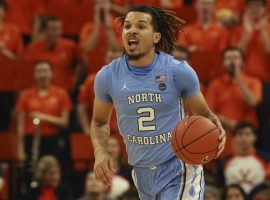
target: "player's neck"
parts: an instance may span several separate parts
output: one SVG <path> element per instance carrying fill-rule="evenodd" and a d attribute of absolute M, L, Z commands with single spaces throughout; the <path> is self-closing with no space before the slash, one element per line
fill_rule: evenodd
<path fill-rule="evenodd" d="M 137 60 L 129 60 L 128 63 L 133 66 L 138 67 L 148 66 L 149 65 L 154 61 L 155 57 L 155 52 L 154 50 L 150 52 Z"/>

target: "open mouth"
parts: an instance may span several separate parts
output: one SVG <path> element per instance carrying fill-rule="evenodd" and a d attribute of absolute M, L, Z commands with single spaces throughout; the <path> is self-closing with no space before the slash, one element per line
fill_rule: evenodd
<path fill-rule="evenodd" d="M 129 51 L 133 51 L 137 48 L 139 41 L 135 39 L 129 39 L 128 42 L 128 49 Z"/>

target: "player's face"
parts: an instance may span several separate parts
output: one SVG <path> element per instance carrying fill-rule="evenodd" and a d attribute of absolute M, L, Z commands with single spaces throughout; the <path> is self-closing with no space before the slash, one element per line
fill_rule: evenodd
<path fill-rule="evenodd" d="M 256 140 L 255 133 L 253 133 L 253 130 L 249 127 L 245 127 L 247 128 L 240 129 L 235 136 L 236 149 L 240 152 L 243 153 L 247 152 L 248 153 L 250 149 L 251 148 L 253 147 Z"/>
<path fill-rule="evenodd" d="M 155 47 L 155 43 L 158 43 L 160 39 L 160 34 L 155 32 L 154 33 L 152 22 L 152 16 L 146 13 L 140 12 L 129 12 L 126 17 L 124 22 L 122 34 L 122 38 L 125 49 L 128 56 L 130 60 L 137 60 L 149 54 L 150 52 L 154 52 Z"/>
<path fill-rule="evenodd" d="M 223 64 L 225 68 L 225 69 L 230 75 L 233 74 L 236 67 L 239 68 L 241 68 L 243 64 L 243 61 L 242 56 L 240 52 L 236 50 L 231 50 L 233 51 L 227 51 L 224 56 L 223 60 Z"/>
<path fill-rule="evenodd" d="M 109 138 L 107 145 L 107 149 L 108 153 L 112 156 L 113 159 L 118 160 L 121 152 L 120 146 L 118 140 L 114 138 Z"/>
<path fill-rule="evenodd" d="M 59 166 L 55 165 L 53 166 L 51 166 L 44 174 L 42 178 L 42 184 L 48 186 L 54 187 L 55 188 L 59 186 L 61 174 Z"/>
<path fill-rule="evenodd" d="M 47 83 L 46 84 L 51 82 L 53 75 L 52 70 L 49 64 L 47 63 L 41 63 L 36 66 L 35 67 L 34 76 L 37 82 L 38 83 L 43 84 Z"/>
<path fill-rule="evenodd" d="M 246 10 L 248 14 L 252 19 L 256 21 L 258 20 L 265 14 L 266 10 L 266 9 L 262 2 L 256 1 L 253 1 L 249 2 L 246 8 L 248 10 Z"/>
<path fill-rule="evenodd" d="M 59 20 L 53 20 L 55 21 L 50 21 L 48 24 L 48 26 L 45 32 L 46 37 L 50 40 L 54 42 L 61 37 L 62 33 L 62 22 Z"/>
<path fill-rule="evenodd" d="M 106 191 L 107 189 L 107 187 L 102 183 L 98 181 L 95 177 L 94 173 L 92 172 L 87 175 L 87 176 L 85 188 L 85 191 L 87 194 L 92 193 L 102 193 Z"/>
<path fill-rule="evenodd" d="M 226 198 L 226 200 L 244 200 L 244 198 L 239 190 L 235 188 L 230 188 L 227 193 Z"/>
<path fill-rule="evenodd" d="M 210 14 L 212 15 L 214 11 L 215 7 L 215 3 L 214 0 L 197 0 L 196 6 L 197 10 L 198 13 L 201 14 L 205 15 L 206 14 Z"/>

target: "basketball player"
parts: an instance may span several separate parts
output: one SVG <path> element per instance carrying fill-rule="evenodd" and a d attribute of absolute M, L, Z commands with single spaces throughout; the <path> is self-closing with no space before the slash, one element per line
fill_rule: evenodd
<path fill-rule="evenodd" d="M 114 168 L 112 159 L 106 150 L 106 142 L 109 137 L 109 122 L 111 111 L 114 105 L 117 114 L 119 130 L 123 137 L 126 145 L 129 159 L 129 164 L 133 166 L 133 178 L 141 200 L 174 200 L 178 199 L 203 200 L 204 179 L 202 166 L 190 165 L 184 163 L 176 157 L 171 146 L 171 134 L 180 119 L 179 112 L 179 98 L 183 97 L 193 114 L 205 116 L 215 122 L 221 132 L 219 151 L 217 156 L 223 151 L 225 142 L 225 133 L 218 119 L 209 109 L 200 91 L 198 79 L 191 67 L 184 61 L 178 61 L 168 54 L 173 49 L 176 42 L 174 32 L 180 30 L 183 22 L 163 9 L 146 6 L 136 6 L 131 8 L 123 20 L 122 38 L 126 54 L 99 70 L 95 80 L 95 92 L 96 98 L 94 104 L 93 117 L 91 125 L 91 137 L 94 148 L 95 158 L 94 172 L 98 180 L 109 185 L 114 172 Z"/>

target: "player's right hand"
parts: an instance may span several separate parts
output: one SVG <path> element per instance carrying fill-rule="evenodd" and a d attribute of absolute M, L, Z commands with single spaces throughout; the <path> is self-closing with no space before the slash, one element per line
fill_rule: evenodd
<path fill-rule="evenodd" d="M 101 152 L 95 153 L 95 157 L 94 172 L 97 179 L 106 185 L 111 185 L 112 177 L 113 174 L 117 172 L 116 171 L 113 160 L 110 156 L 106 151 L 99 151 Z"/>

